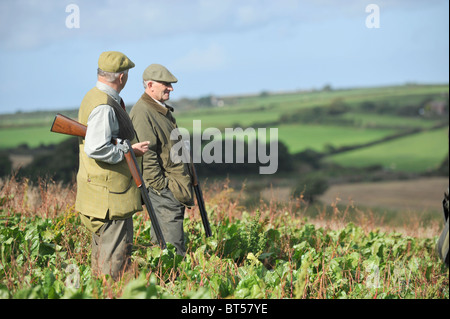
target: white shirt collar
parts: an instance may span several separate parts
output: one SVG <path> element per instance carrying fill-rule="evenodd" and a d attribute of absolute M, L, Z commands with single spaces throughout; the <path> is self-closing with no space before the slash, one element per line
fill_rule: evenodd
<path fill-rule="evenodd" d="M 118 92 L 108 85 L 102 82 L 98 81 L 97 80 L 96 86 L 97 88 L 110 96 L 120 105 L 121 100 L 122 100 Z"/>
<path fill-rule="evenodd" d="M 167 108 L 166 104 L 159 101 L 155 99 L 149 95 L 155 102 L 164 107 Z"/>

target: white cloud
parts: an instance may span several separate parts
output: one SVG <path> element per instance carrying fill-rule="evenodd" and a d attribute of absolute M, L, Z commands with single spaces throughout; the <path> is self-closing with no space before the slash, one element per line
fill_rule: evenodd
<path fill-rule="evenodd" d="M 300 25 L 308 22 L 326 19 L 353 17 L 360 15 L 362 20 L 366 15 L 364 7 L 373 0 L 348 0 L 344 2 L 332 0 L 244 0 L 168 0 L 164 1 L 148 0 L 98 0 L 94 1 L 84 0 L 1 0 L 0 5 L 0 48 L 27 49 L 51 43 L 57 43 L 79 37 L 98 41 L 127 40 L 137 41 L 172 36 L 179 36 L 197 34 L 238 33 L 261 28 L 270 24 L 283 22 L 287 25 Z M 431 6 L 446 0 L 426 1 L 420 0 L 379 0 L 375 2 L 384 10 L 406 10 L 417 9 L 423 6 Z M 71 3 L 78 5 L 80 12 L 80 30 L 70 30 L 65 27 L 65 20 L 68 14 L 64 9 Z"/>
<path fill-rule="evenodd" d="M 139 40 L 172 36 L 181 36 L 185 34 L 213 34 L 219 32 L 239 32 L 256 28 L 276 20 L 288 20 L 299 21 L 298 16 L 304 14 L 301 10 L 300 2 L 295 0 L 279 0 L 275 1 L 261 0 L 257 1 L 253 0 L 244 1 L 234 0 L 181 0 L 159 1 L 130 0 L 126 2 L 119 0 L 90 1 L 86 0 L 64 0 L 60 1 L 50 0 L 20 0 L 16 1 L 0 1 L 0 44 L 3 48 L 26 49 L 55 42 L 70 40 L 73 36 L 108 41 L 112 39 L 129 40 Z M 65 25 L 65 19 L 70 14 L 65 11 L 67 4 L 76 4 L 80 11 L 80 30 L 68 30 Z"/>
<path fill-rule="evenodd" d="M 63 2 L 58 2 L 46 0 L 41 1 L 23 0 L 17 1 L 0 1 L 0 43 L 1 47 L 9 49 L 27 49 L 36 47 L 48 42 L 59 38 L 63 32 L 65 15 Z M 60 22 L 53 12 L 61 10 Z M 61 25 L 60 29 L 56 27 L 59 21 Z"/>
<path fill-rule="evenodd" d="M 225 65 L 226 61 L 226 54 L 222 47 L 216 44 L 212 43 L 208 47 L 202 48 L 197 47 L 190 50 L 183 56 L 178 59 L 174 62 L 172 67 L 180 71 L 213 71 L 219 69 Z"/>

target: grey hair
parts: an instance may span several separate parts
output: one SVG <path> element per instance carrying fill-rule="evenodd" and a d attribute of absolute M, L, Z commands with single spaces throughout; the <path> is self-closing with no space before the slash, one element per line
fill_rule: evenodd
<path fill-rule="evenodd" d="M 148 85 L 148 83 L 153 82 L 155 81 L 152 80 L 144 80 L 143 83 L 144 89 L 147 89 Z"/>
<path fill-rule="evenodd" d="M 120 72 L 115 73 L 113 72 L 108 72 L 98 68 L 97 71 L 97 75 L 105 78 L 105 80 L 112 83 L 113 82 L 123 73 L 124 74 L 128 73 L 128 70 L 127 70 Z"/>

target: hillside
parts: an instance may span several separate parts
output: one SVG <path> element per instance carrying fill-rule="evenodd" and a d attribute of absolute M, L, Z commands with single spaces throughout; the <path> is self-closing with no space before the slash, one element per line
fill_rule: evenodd
<path fill-rule="evenodd" d="M 259 130 L 266 129 L 266 138 L 270 140 L 270 129 L 276 128 L 279 143 L 278 154 L 278 168 L 276 174 L 264 176 L 257 173 L 262 164 L 242 164 L 198 163 L 199 174 L 205 182 L 228 177 L 239 185 L 246 181 L 248 204 L 258 202 L 267 187 L 287 189 L 287 195 L 297 189 L 312 188 L 304 182 L 316 184 L 316 189 L 310 189 L 314 198 L 329 187 L 341 184 L 382 180 L 411 179 L 433 175 L 448 177 L 448 85 L 405 85 L 401 86 L 333 90 L 329 88 L 318 91 L 305 91 L 277 93 L 263 92 L 257 95 L 220 97 L 209 96 L 194 100 L 173 100 L 178 125 L 193 134 L 196 128 L 193 123 L 200 123 L 202 133 L 211 128 L 224 136 L 227 128 L 236 131 L 235 137 L 250 142 L 249 136 L 238 132 L 237 128 Z M 19 175 L 35 178 L 41 174 L 68 182 L 72 179 L 77 167 L 76 145 L 67 136 L 50 132 L 50 127 L 56 112 L 35 112 L 0 115 L 0 161 L 4 162 L 2 175 L 8 174 L 12 168 L 16 170 L 20 168 Z M 61 112 L 69 117 L 76 118 L 77 110 Z M 211 141 L 211 136 L 203 135 L 203 146 Z M 64 155 L 64 162 L 57 159 Z"/>
<path fill-rule="evenodd" d="M 203 160 L 197 167 L 213 235 L 206 239 L 197 206 L 188 211 L 184 221 L 187 251 L 185 258 L 176 255 L 173 245 L 163 250 L 151 242 L 149 218 L 145 210 L 133 216 L 134 237 L 131 267 L 118 282 L 93 276 L 90 267 L 91 235 L 82 225 L 74 208 L 76 189 L 74 178 L 78 165 L 78 139 L 51 133 L 50 128 L 55 112 L 24 113 L 0 116 L 0 298 L 37 299 L 63 298 L 112 299 L 179 299 L 182 306 L 195 305 L 194 299 L 216 299 L 225 307 L 237 299 L 255 299 L 250 304 L 279 299 L 449 299 L 448 270 L 436 254 L 435 245 L 442 226 L 442 197 L 448 183 L 448 85 L 411 85 L 403 86 L 273 94 L 264 91 L 260 95 L 233 97 L 207 97 L 194 101 L 176 101 L 172 104 L 189 102 L 189 106 L 176 108 L 177 123 L 192 135 L 198 129 L 192 125 L 201 120 L 204 151 L 226 149 L 227 142 L 222 140 L 227 128 L 235 129 L 236 149 L 239 141 L 246 141 L 244 158 L 249 159 L 252 139 L 244 132 L 268 130 L 258 138 L 257 150 L 271 145 L 263 142 L 274 137 L 269 129 L 278 129 L 277 173 L 261 175 L 258 168 L 266 163 L 259 157 L 257 163 L 207 163 Z M 76 119 L 76 110 L 61 112 Z M 171 307 L 170 311 L 178 315 L 183 308 Z M 268 301 L 269 310 L 276 312 L 280 310 Z M 210 128 L 218 135 L 204 134 Z M 20 167 L 19 160 L 26 160 L 27 164 Z"/>

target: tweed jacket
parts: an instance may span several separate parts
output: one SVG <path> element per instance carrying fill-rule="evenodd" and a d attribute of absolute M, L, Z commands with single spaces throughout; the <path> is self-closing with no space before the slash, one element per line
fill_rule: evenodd
<path fill-rule="evenodd" d="M 158 192 L 168 187 L 172 192 L 176 199 L 186 206 L 193 206 L 193 189 L 187 165 L 181 161 L 177 162 L 172 161 L 170 154 L 172 147 L 178 142 L 170 139 L 171 131 L 177 128 L 176 121 L 172 114 L 174 110 L 170 105 L 165 107 L 159 104 L 148 95 L 144 93 L 131 110 L 130 115 L 139 141 L 150 141 L 149 151 L 144 154 L 142 170 L 144 180 L 147 186 Z"/>
<path fill-rule="evenodd" d="M 125 159 L 116 164 L 111 164 L 90 158 L 84 150 L 85 139 L 80 137 L 79 140 L 79 169 L 77 175 L 77 192 L 75 209 L 84 215 L 100 219 L 123 219 L 128 218 L 138 211 L 142 211 L 142 204 L 140 195 L 140 191 L 135 184 Z M 105 93 L 95 87 L 87 93 L 81 104 L 79 112 L 79 121 L 86 125 L 89 116 L 93 109 L 100 105 L 117 103 Z M 115 107 L 122 112 L 119 116 L 125 118 L 129 116 L 119 107 Z M 133 144 L 138 141 L 135 136 L 130 142 Z M 118 137 L 124 138 L 119 131 Z"/>

